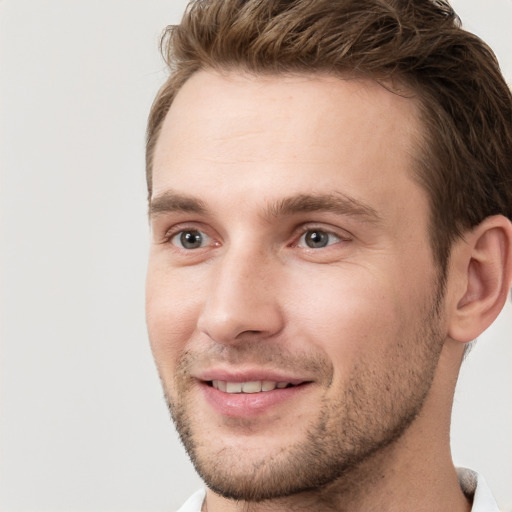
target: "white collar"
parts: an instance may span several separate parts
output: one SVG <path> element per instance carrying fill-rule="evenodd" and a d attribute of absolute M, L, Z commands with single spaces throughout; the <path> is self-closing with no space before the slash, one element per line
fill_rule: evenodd
<path fill-rule="evenodd" d="M 464 493 L 473 503 L 471 512 L 499 512 L 498 506 L 484 478 L 476 472 L 466 468 L 457 468 L 457 473 L 460 485 Z"/>

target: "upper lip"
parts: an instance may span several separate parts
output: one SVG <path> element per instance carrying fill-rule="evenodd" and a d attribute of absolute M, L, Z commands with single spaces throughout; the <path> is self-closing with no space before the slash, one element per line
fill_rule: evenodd
<path fill-rule="evenodd" d="M 290 373 L 277 370 L 267 369 L 233 370 L 221 369 L 207 369 L 194 375 L 197 379 L 206 382 L 216 380 L 230 382 L 248 382 L 263 381 L 284 382 L 296 385 L 306 382 L 309 382 L 313 379 L 296 376 Z"/>

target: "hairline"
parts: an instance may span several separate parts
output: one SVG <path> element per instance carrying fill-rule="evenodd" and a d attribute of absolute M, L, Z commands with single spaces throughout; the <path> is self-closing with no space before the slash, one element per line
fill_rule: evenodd
<path fill-rule="evenodd" d="M 408 77 L 400 73 L 396 73 L 387 77 L 380 77 L 361 71 L 349 68 L 339 70 L 318 68 L 290 69 L 277 70 L 273 69 L 253 70 L 243 65 L 232 65 L 221 64 L 214 66 L 198 66 L 185 76 L 184 80 L 178 82 L 177 87 L 172 87 L 174 93 L 168 101 L 165 111 L 151 133 L 151 137 L 147 141 L 146 173 L 148 186 L 148 200 L 151 200 L 153 164 L 154 153 L 166 118 L 177 96 L 185 84 L 195 75 L 199 72 L 213 72 L 223 76 L 231 74 L 245 75 L 249 77 L 260 78 L 313 77 L 323 77 L 337 79 L 368 81 L 379 85 L 389 92 L 411 100 L 415 97 L 419 108 L 417 118 L 419 126 L 423 128 L 423 135 L 427 135 L 428 130 L 423 121 L 421 113 L 424 103 L 420 89 L 416 84 L 412 85 Z M 170 84 L 173 79 L 180 78 L 178 73 L 169 77 L 162 87 L 160 93 L 166 89 L 171 88 Z M 413 93 L 409 96 L 400 93 L 402 86 L 404 92 Z"/>

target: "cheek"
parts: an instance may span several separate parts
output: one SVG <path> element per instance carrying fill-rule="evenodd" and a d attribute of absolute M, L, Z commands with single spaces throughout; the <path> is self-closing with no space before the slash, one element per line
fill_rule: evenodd
<path fill-rule="evenodd" d="M 198 300 L 199 290 L 196 284 L 182 283 L 168 272 L 160 271 L 153 269 L 150 264 L 146 284 L 146 320 L 151 348 L 156 362 L 160 370 L 174 368 L 176 362 L 185 351 L 187 342 L 194 335 L 200 305 Z"/>
<path fill-rule="evenodd" d="M 414 305 L 390 279 L 362 268 L 350 267 L 341 272 L 313 280 L 297 276 L 294 288 L 294 298 L 289 302 L 288 316 L 292 324 L 296 324 L 297 335 L 307 339 L 307 343 L 316 345 L 318 349 L 325 353 L 339 371 L 346 376 L 360 360 L 379 359 L 397 343 L 397 338 L 404 335 L 405 323 L 409 323 L 414 313 Z"/>
<path fill-rule="evenodd" d="M 294 306 L 301 309 L 303 318 L 317 330 L 333 329 L 338 335 L 349 334 L 354 330 L 361 333 L 374 327 L 377 322 L 383 327 L 387 325 L 392 325 L 400 306 L 401 298 L 394 285 L 384 278 L 379 278 L 363 269 L 358 271 L 350 269 L 343 272 L 331 274 L 324 279 L 311 279 L 311 272 L 304 280 L 304 275 L 296 277 L 293 294 L 295 295 Z"/>

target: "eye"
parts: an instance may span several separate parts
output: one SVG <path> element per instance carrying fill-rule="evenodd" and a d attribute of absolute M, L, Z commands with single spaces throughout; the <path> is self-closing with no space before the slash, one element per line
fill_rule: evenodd
<path fill-rule="evenodd" d="M 183 249 L 189 250 L 198 249 L 203 247 L 207 245 L 211 240 L 209 236 L 202 232 L 194 229 L 187 230 L 183 230 L 173 236 L 170 241 L 174 245 Z"/>
<path fill-rule="evenodd" d="M 297 244 L 298 247 L 305 247 L 313 249 L 323 248 L 341 241 L 340 237 L 332 233 L 319 229 L 309 229 L 301 236 Z"/>

